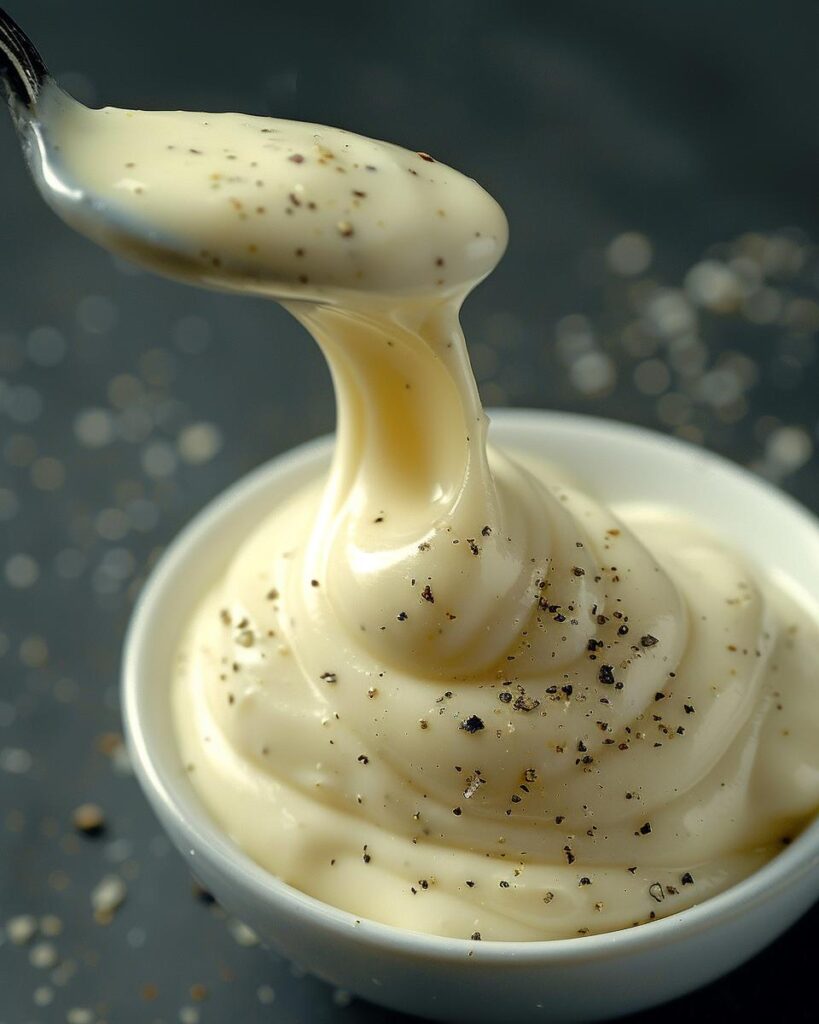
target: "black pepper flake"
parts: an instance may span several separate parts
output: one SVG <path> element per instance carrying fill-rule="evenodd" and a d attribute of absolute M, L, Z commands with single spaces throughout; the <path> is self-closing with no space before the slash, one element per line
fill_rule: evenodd
<path fill-rule="evenodd" d="M 400 611 L 396 617 L 398 621 L 406 621 L 408 617 L 407 611 Z"/>
<path fill-rule="evenodd" d="M 371 855 L 367 852 L 368 848 L 366 844 L 363 848 L 362 860 L 365 864 L 369 864 L 371 861 Z"/>
<path fill-rule="evenodd" d="M 684 704 L 684 709 L 686 714 L 691 714 L 695 713 L 695 710 L 693 706 L 689 704 Z"/>
<path fill-rule="evenodd" d="M 474 931 L 476 932 L 472 933 L 471 938 L 474 941 L 481 941 L 481 933 L 478 931 Z"/>
<path fill-rule="evenodd" d="M 429 585 L 426 585 L 422 591 L 421 594 L 422 599 L 430 603 L 434 603 L 434 596 Z"/>
<path fill-rule="evenodd" d="M 485 728 L 485 725 L 482 719 L 476 715 L 472 715 L 460 723 L 459 728 L 464 731 L 471 734 L 477 733 Z"/>
<path fill-rule="evenodd" d="M 583 876 L 579 879 L 578 884 L 580 886 L 587 886 L 592 884 L 591 879 L 587 876 Z"/>
<path fill-rule="evenodd" d="M 512 700 L 512 694 L 508 691 L 501 691 L 498 695 L 498 699 L 503 703 L 509 704 Z"/>
<path fill-rule="evenodd" d="M 561 687 L 562 692 L 568 697 L 572 695 L 573 691 L 573 686 L 570 684 L 566 684 Z"/>
<path fill-rule="evenodd" d="M 328 683 L 333 684 L 337 683 L 337 674 L 333 672 L 323 672 L 320 677 L 321 680 Z"/>
<path fill-rule="evenodd" d="M 453 808 L 452 813 L 456 816 L 461 816 L 463 810 L 459 807 L 455 807 L 457 808 Z"/>
<path fill-rule="evenodd" d="M 502 888 L 510 888 L 510 884 L 507 880 L 503 880 L 499 882 L 499 887 Z"/>
<path fill-rule="evenodd" d="M 472 888 L 474 887 L 476 883 L 472 880 L 466 880 L 466 883 L 467 887 Z"/>
<path fill-rule="evenodd" d="M 646 835 L 652 833 L 652 828 L 650 822 L 645 822 L 639 829 L 640 835 Z"/>
<path fill-rule="evenodd" d="M 192 885 L 192 893 L 195 899 L 206 905 L 211 905 L 215 904 L 216 900 L 212 893 L 195 881 Z"/>
<path fill-rule="evenodd" d="M 612 665 L 602 665 L 599 670 L 598 676 L 600 683 L 610 685 L 615 683 L 615 679 Z"/>
<path fill-rule="evenodd" d="M 660 691 L 659 691 L 655 693 L 655 698 L 654 696 L 655 701 L 659 701 L 666 698 L 666 694 Z"/>
<path fill-rule="evenodd" d="M 585 575 L 585 570 L 581 567 L 577 566 L 573 566 L 572 570 L 573 576 L 580 577 Z"/>
<path fill-rule="evenodd" d="M 649 648 L 655 646 L 659 642 L 657 638 L 650 634 L 648 634 L 641 637 L 640 644 L 645 648 Z"/>
<path fill-rule="evenodd" d="M 524 694 L 520 694 L 515 699 L 513 703 L 513 708 L 516 710 L 526 712 L 530 712 L 534 710 L 540 705 L 540 701 L 534 698 L 530 698 Z"/>
<path fill-rule="evenodd" d="M 481 531 L 481 536 L 488 537 L 492 531 L 490 525 L 485 525 Z"/>
<path fill-rule="evenodd" d="M 563 849 L 568 864 L 570 865 L 575 862 L 576 858 L 570 847 L 567 844 Z"/>
<path fill-rule="evenodd" d="M 624 624 L 619 626 L 617 631 L 618 635 L 623 636 L 627 635 L 629 631 L 629 627 Z"/>
<path fill-rule="evenodd" d="M 437 162 L 430 155 L 424 152 L 418 152 L 418 156 L 422 159 L 427 162 L 433 162 L 431 163 Z"/>
<path fill-rule="evenodd" d="M 685 872 L 681 877 L 681 885 L 694 885 L 694 878 L 690 872 Z"/>
<path fill-rule="evenodd" d="M 357 761 L 366 766 L 369 762 L 369 756 L 362 754 L 357 757 Z"/>

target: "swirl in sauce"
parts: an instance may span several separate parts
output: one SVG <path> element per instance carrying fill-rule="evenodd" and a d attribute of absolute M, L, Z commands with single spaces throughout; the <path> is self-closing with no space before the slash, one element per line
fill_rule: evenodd
<path fill-rule="evenodd" d="M 575 489 L 552 467 L 486 447 L 486 425 L 458 321 L 459 304 L 502 256 L 508 234 L 502 210 L 476 183 L 426 156 L 328 127 L 239 115 L 70 108 L 60 116 L 56 132 L 65 199 L 50 199 L 67 220 L 100 242 L 165 273 L 210 286 L 263 294 L 281 300 L 315 337 L 330 364 L 339 411 L 332 470 L 274 509 L 251 537 L 237 537 L 234 559 L 193 616 L 173 684 L 177 735 L 192 782 L 214 817 L 249 855 L 282 879 L 330 904 L 376 920 L 436 934 L 489 939 L 543 939 L 606 931 L 674 913 L 733 884 L 773 856 L 815 810 L 819 796 L 819 711 L 813 667 L 819 663 L 819 631 L 815 619 L 703 528 L 660 507 L 614 513 Z"/>

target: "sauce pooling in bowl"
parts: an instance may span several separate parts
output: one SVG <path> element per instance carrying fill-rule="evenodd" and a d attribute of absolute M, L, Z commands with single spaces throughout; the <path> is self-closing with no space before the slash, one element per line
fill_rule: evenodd
<path fill-rule="evenodd" d="M 193 615 L 173 683 L 177 734 L 192 783 L 218 823 L 260 864 L 301 890 L 360 916 L 436 934 L 506 940 L 555 938 L 607 931 L 671 914 L 726 888 L 771 858 L 815 811 L 819 797 L 819 712 L 813 668 L 819 661 L 819 630 L 815 618 L 705 528 L 658 507 L 613 511 L 579 491 L 552 465 L 492 449 L 458 321 L 462 299 L 494 266 L 506 246 L 506 222 L 498 205 L 474 182 L 425 155 L 321 126 L 231 114 L 89 110 L 70 106 L 57 121 L 61 215 L 102 243 L 174 277 L 277 298 L 308 328 L 326 355 L 336 389 L 339 426 L 331 471 L 276 507 L 250 536 L 236 537 L 235 556 Z"/>

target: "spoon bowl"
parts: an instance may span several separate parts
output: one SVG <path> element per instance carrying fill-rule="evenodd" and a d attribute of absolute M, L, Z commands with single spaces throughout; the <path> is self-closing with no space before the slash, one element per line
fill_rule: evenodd
<path fill-rule="evenodd" d="M 216 290 L 260 294 L 274 299 L 350 306 L 422 298 L 459 302 L 496 264 L 506 247 L 507 225 L 502 209 L 476 182 L 426 155 L 328 126 L 246 114 L 85 108 L 56 85 L 33 44 L 8 16 L 0 10 L 0 73 L 32 176 L 43 198 L 67 224 L 107 249 L 165 276 Z"/>

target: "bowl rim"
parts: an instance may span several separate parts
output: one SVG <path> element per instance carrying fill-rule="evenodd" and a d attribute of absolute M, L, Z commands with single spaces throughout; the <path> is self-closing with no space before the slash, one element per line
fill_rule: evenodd
<path fill-rule="evenodd" d="M 174 781 L 163 777 L 155 760 L 156 745 L 144 727 L 140 697 L 151 624 L 172 591 L 178 569 L 230 509 L 249 500 L 285 470 L 325 458 L 334 435 L 325 435 L 306 442 L 266 462 L 239 478 L 205 505 L 173 539 L 152 570 L 133 611 L 124 642 L 121 677 L 122 707 L 125 735 L 134 768 L 146 796 L 163 823 L 172 818 L 190 849 L 191 857 L 207 860 L 260 903 L 308 918 L 315 927 L 401 954 L 441 961 L 461 961 L 468 955 L 485 963 L 574 962 L 607 959 L 658 947 L 686 938 L 747 913 L 798 883 L 812 871 L 819 873 L 819 817 L 808 825 L 787 847 L 751 875 L 722 892 L 657 921 L 598 934 L 557 939 L 503 941 L 454 938 L 406 929 L 359 917 L 309 895 L 278 878 L 247 856 L 211 817 L 199 799 L 188 800 L 176 790 Z M 632 441 L 663 447 L 676 456 L 688 456 L 781 505 L 784 515 L 819 537 L 819 521 L 793 498 L 724 457 L 681 440 L 641 426 L 582 414 L 531 409 L 488 410 L 492 423 L 520 431 L 537 420 L 568 425 L 580 429 L 625 435 Z"/>

